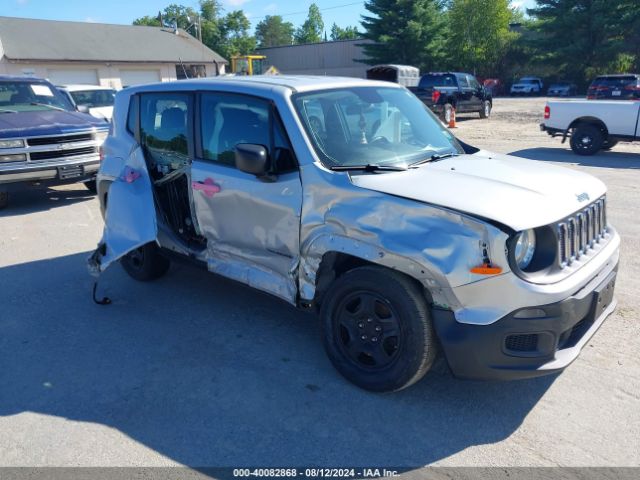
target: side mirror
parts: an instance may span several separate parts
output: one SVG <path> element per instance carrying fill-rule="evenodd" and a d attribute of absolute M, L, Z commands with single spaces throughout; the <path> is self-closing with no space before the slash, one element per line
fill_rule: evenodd
<path fill-rule="evenodd" d="M 90 108 L 86 105 L 77 105 L 77 110 L 82 113 L 90 113 Z"/>
<path fill-rule="evenodd" d="M 235 145 L 235 160 L 236 168 L 243 172 L 255 175 L 259 177 L 267 174 L 269 159 L 267 148 L 262 145 L 254 144 L 241 144 L 243 143 Z"/>

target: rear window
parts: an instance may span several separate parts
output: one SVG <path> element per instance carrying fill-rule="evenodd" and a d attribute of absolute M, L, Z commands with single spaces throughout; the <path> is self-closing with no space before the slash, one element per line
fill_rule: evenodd
<path fill-rule="evenodd" d="M 439 75 L 433 75 L 430 74 L 422 76 L 419 85 L 420 88 L 441 87 L 453 87 L 457 86 L 456 80 L 454 75 L 449 74 Z"/>
<path fill-rule="evenodd" d="M 614 76 L 606 77 L 599 77 L 594 80 L 591 86 L 594 87 L 616 87 L 623 88 L 627 86 L 635 86 L 638 82 L 638 78 L 635 76 L 629 75 L 631 76 L 613 77 Z"/>

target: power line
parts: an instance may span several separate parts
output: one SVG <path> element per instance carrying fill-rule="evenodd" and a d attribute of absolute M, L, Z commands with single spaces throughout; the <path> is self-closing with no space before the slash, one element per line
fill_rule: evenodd
<path fill-rule="evenodd" d="M 361 1 L 354 2 L 328 7 L 318 9 L 321 11 L 324 11 L 336 9 L 354 5 L 363 4 L 365 0 L 361 0 Z M 307 14 L 308 10 L 303 11 L 293 12 L 281 14 L 278 14 L 283 17 L 303 14 Z"/>

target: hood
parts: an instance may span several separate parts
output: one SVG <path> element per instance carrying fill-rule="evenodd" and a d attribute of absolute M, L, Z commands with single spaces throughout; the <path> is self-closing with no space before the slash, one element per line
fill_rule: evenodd
<path fill-rule="evenodd" d="M 89 112 L 93 117 L 110 122 L 112 118 L 113 110 L 113 106 L 106 106 L 104 107 L 96 107 L 90 108 Z"/>
<path fill-rule="evenodd" d="M 35 136 L 58 135 L 83 131 L 93 127 L 100 128 L 105 128 L 105 122 L 89 115 L 73 111 L 44 110 L 42 111 L 30 111 L 15 113 L 4 113 L 0 114 L 0 138 L 9 138 Z"/>
<path fill-rule="evenodd" d="M 499 222 L 517 231 L 547 225 L 570 215 L 606 193 L 606 186 L 593 176 L 577 171 L 541 162 L 483 151 L 470 155 L 463 155 L 425 164 L 417 168 L 399 172 L 351 175 L 351 182 L 359 187 L 440 206 Z"/>

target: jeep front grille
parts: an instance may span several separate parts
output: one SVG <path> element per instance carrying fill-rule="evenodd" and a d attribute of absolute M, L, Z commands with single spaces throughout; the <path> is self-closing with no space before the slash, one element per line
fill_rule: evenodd
<path fill-rule="evenodd" d="M 606 202 L 606 198 L 602 197 L 585 208 L 564 220 L 557 225 L 558 246 L 560 264 L 561 268 L 570 265 L 575 261 L 588 254 L 589 250 L 604 239 L 607 232 Z"/>

